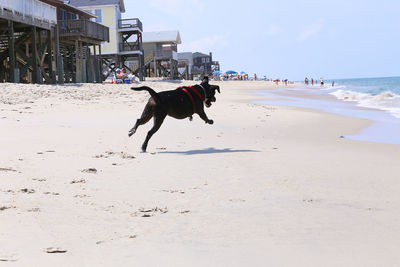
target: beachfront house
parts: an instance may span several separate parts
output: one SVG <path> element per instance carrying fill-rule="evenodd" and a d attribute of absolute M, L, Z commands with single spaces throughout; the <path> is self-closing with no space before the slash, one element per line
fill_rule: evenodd
<path fill-rule="evenodd" d="M 0 26 L 1 30 L 0 39 L 0 82 L 16 82 L 55 83 L 56 78 L 55 73 L 55 59 L 52 55 L 54 45 L 54 39 L 57 20 L 57 12 L 55 7 L 37 0 L 0 0 Z"/>
<path fill-rule="evenodd" d="M 144 57 L 146 72 L 147 77 L 163 77 L 173 79 L 179 78 L 178 65 L 178 44 L 181 44 L 181 39 L 179 31 L 158 31 L 156 32 L 145 32 L 143 36 L 143 47 L 145 55 Z"/>
<path fill-rule="evenodd" d="M 101 83 L 103 80 L 101 74 L 101 66 L 100 55 L 96 52 L 100 50 L 101 43 L 109 42 L 109 28 L 103 25 L 90 20 L 96 17 L 90 13 L 59 0 L 40 0 L 57 8 L 58 40 L 58 53 L 60 57 L 59 61 L 59 72 L 58 76 L 66 83 L 72 82 L 77 83 L 96 82 Z"/>
<path fill-rule="evenodd" d="M 192 52 L 184 52 L 182 53 L 178 53 L 178 70 L 181 77 L 187 80 L 188 79 L 193 79 L 192 75 L 193 61 L 193 56 Z"/>
<path fill-rule="evenodd" d="M 212 55 L 211 51 L 208 55 L 203 53 L 198 52 L 194 52 L 196 53 L 193 53 L 193 66 L 192 73 L 195 75 L 212 75 L 212 71 L 220 70 L 219 62 L 217 61 L 213 61 L 212 59 Z"/>
<path fill-rule="evenodd" d="M 108 28 L 104 26 L 90 21 L 94 16 L 84 11 L 70 5 L 60 0 L 0 0 L 0 26 L 7 29 L 0 37 L 0 81 L 5 82 L 43 83 L 86 82 L 102 82 L 100 69 L 96 55 L 91 56 L 90 49 L 103 42 L 108 41 Z"/>
<path fill-rule="evenodd" d="M 108 27 L 110 34 L 109 43 L 103 42 L 101 46 L 101 55 L 103 67 L 103 74 L 106 78 L 109 75 L 114 73 L 117 68 L 126 68 L 131 72 L 139 76 L 142 81 L 144 77 L 144 70 L 143 66 L 144 60 L 144 56 L 142 42 L 143 28 L 142 23 L 138 18 L 122 19 L 122 15 L 125 11 L 125 5 L 123 0 L 71 0 L 70 4 L 80 8 L 96 16 L 92 20 Z M 132 64 L 128 66 L 128 62 L 136 62 L 136 64 Z M 135 69 L 131 68 L 136 65 Z"/>

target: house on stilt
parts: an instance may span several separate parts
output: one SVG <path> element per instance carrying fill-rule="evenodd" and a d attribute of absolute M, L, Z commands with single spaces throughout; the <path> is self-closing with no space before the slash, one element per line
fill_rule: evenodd
<path fill-rule="evenodd" d="M 4 0 L 0 0 L 0 82 L 12 82 L 17 83 L 21 82 L 46 83 L 56 83 L 56 76 L 55 72 L 56 68 L 54 53 L 57 18 L 56 8 L 50 5 L 37 0 L 16 0 L 10 1 Z"/>
<path fill-rule="evenodd" d="M 138 18 L 122 19 L 122 15 L 125 11 L 124 0 L 98 0 L 94 1 L 90 0 L 70 0 L 70 4 L 80 8 L 96 16 L 93 20 L 108 27 L 110 30 L 110 39 L 108 43 L 102 43 L 101 49 L 102 55 L 103 77 L 106 77 L 111 74 L 114 73 L 117 68 L 126 68 L 132 73 L 138 76 L 140 80 L 144 80 L 144 56 L 142 42 L 143 28 L 142 23 Z"/>
<path fill-rule="evenodd" d="M 181 44 L 181 39 L 179 31 L 158 31 L 156 32 L 145 32 L 143 39 L 143 44 L 145 56 L 144 58 L 147 77 L 162 77 L 170 79 L 179 79 L 178 64 L 178 44 Z"/>
<path fill-rule="evenodd" d="M 101 63 L 101 44 L 105 42 L 109 42 L 109 28 L 99 23 L 90 20 L 97 18 L 90 13 L 59 0 L 40 0 L 57 7 L 57 26 L 58 37 L 57 54 L 59 58 L 58 75 L 60 83 L 90 83 L 95 82 L 100 83 L 103 81 Z"/>
<path fill-rule="evenodd" d="M 0 0 L 0 82 L 48 83 L 81 82 L 102 82 L 101 71 L 101 65 L 95 51 L 100 44 L 109 40 L 108 28 L 100 24 L 89 21 L 96 16 L 67 4 L 63 1 L 57 0 Z M 94 54 L 90 52 L 92 46 Z"/>

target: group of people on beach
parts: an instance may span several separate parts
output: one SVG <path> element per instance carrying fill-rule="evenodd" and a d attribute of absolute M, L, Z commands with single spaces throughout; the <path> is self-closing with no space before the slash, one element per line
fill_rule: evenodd
<path fill-rule="evenodd" d="M 126 68 L 121 68 L 123 69 L 118 68 L 115 72 L 112 79 L 111 83 L 121 84 L 124 83 L 134 83 L 136 82 L 136 78 L 134 74 L 130 73 Z"/>
<path fill-rule="evenodd" d="M 318 83 L 317 79 L 311 78 L 311 85 L 318 84 Z M 305 81 L 305 85 L 309 85 L 310 82 L 308 78 L 306 76 Z M 322 77 L 320 79 L 320 85 L 323 86 L 324 86 L 324 81 Z"/>

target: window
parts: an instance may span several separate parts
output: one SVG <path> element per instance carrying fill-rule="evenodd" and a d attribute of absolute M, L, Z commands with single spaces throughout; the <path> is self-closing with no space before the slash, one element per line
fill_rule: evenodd
<path fill-rule="evenodd" d="M 94 15 L 98 17 L 94 20 L 98 23 L 102 23 L 103 22 L 102 17 L 102 10 L 100 9 L 96 9 Z"/>
<path fill-rule="evenodd" d="M 205 63 L 206 61 L 206 59 L 204 58 L 202 58 L 202 63 Z"/>
<path fill-rule="evenodd" d="M 210 58 L 206 58 L 206 62 L 209 63 L 210 62 Z"/>
<path fill-rule="evenodd" d="M 66 20 L 67 18 L 66 11 L 62 9 L 60 9 L 60 20 Z"/>

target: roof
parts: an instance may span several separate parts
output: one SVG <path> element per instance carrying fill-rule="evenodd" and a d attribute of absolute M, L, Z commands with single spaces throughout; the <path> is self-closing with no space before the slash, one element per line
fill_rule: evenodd
<path fill-rule="evenodd" d="M 67 1 L 55 0 L 39 0 L 50 5 L 54 6 L 58 8 L 62 8 L 68 10 L 66 11 L 71 11 L 83 17 L 88 18 L 95 18 L 96 16 L 76 7 L 77 6 L 73 6 L 67 3 Z"/>
<path fill-rule="evenodd" d="M 143 43 L 155 43 L 168 42 L 172 42 L 177 44 L 181 44 L 182 43 L 179 31 L 158 31 L 156 32 L 144 32 L 143 35 Z"/>
<path fill-rule="evenodd" d="M 112 5 L 119 5 L 120 7 L 121 12 L 124 13 L 125 11 L 125 9 L 124 0 L 71 0 L 69 1 L 71 5 L 79 7 L 95 6 Z"/>
<path fill-rule="evenodd" d="M 199 52 L 195 52 L 194 54 L 193 52 L 193 58 L 204 57 L 210 57 L 210 55 L 204 54 Z"/>

